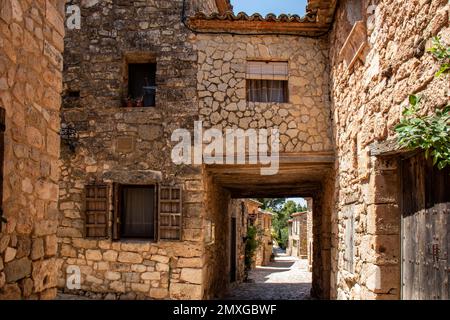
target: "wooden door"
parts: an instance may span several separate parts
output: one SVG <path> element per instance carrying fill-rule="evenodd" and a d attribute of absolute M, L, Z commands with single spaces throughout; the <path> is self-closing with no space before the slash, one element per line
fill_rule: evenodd
<path fill-rule="evenodd" d="M 450 168 L 439 171 L 430 161 L 426 161 L 423 155 L 419 154 L 402 161 L 402 277 L 402 298 L 408 300 L 434 300 L 449 299 L 450 295 L 449 288 L 449 266 L 450 221 Z"/>
<path fill-rule="evenodd" d="M 231 224 L 230 253 L 230 282 L 235 282 L 236 280 L 237 264 L 237 233 L 236 218 L 232 216 L 231 220 Z"/>

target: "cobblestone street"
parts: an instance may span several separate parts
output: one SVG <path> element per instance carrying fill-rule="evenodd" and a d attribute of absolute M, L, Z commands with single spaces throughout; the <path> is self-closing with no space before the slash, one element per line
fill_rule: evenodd
<path fill-rule="evenodd" d="M 301 260 L 295 257 L 288 256 L 279 250 L 274 262 L 267 266 L 257 268 L 251 271 L 249 278 L 255 282 L 238 284 L 225 299 L 232 300 L 305 300 L 310 299 L 310 294 L 312 277 L 310 272 L 307 269 L 307 260 Z"/>

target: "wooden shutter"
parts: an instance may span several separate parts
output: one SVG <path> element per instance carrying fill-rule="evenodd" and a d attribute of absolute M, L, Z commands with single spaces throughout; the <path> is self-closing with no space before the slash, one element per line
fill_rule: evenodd
<path fill-rule="evenodd" d="M 4 143 L 5 121 L 5 109 L 1 108 L 0 108 L 0 233 L 2 230 L 2 223 L 7 221 L 3 218 L 3 173 L 4 153 Z"/>
<path fill-rule="evenodd" d="M 246 77 L 247 79 L 272 80 L 288 80 L 288 62 L 256 61 L 247 61 L 247 72 Z"/>
<path fill-rule="evenodd" d="M 86 237 L 108 237 L 108 199 L 109 189 L 107 185 L 89 185 L 85 187 L 86 192 L 85 201 L 85 233 Z"/>
<path fill-rule="evenodd" d="M 121 200 L 121 188 L 120 184 L 114 182 L 113 187 L 113 211 L 112 232 L 112 236 L 113 240 L 118 240 L 120 239 L 121 207 L 122 207 Z"/>
<path fill-rule="evenodd" d="M 159 185 L 158 200 L 158 239 L 165 240 L 182 240 L 182 188 L 179 186 L 163 186 Z"/>

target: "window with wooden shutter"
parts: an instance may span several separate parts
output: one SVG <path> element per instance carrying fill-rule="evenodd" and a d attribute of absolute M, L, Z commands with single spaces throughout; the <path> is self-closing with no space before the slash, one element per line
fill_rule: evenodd
<path fill-rule="evenodd" d="M 158 217 L 158 238 L 162 240 L 181 240 L 182 236 L 182 188 L 179 186 L 159 186 Z"/>
<path fill-rule="evenodd" d="M 157 189 L 155 185 L 123 185 L 116 183 L 113 185 L 114 204 L 113 225 L 112 232 L 114 240 L 125 239 L 144 239 L 155 240 L 156 206 L 156 191 Z"/>
<path fill-rule="evenodd" d="M 108 237 L 108 194 L 109 194 L 107 185 L 89 185 L 85 187 L 86 196 L 85 194 L 85 233 L 86 237 Z"/>
<path fill-rule="evenodd" d="M 288 92 L 288 62 L 257 61 L 248 61 L 247 64 L 246 80 L 247 86 L 247 100 L 254 102 L 274 102 L 285 103 L 289 101 Z"/>
<path fill-rule="evenodd" d="M 5 109 L 1 108 L 0 109 L 0 233 L 2 230 L 2 223 L 6 223 L 6 219 L 3 216 L 3 174 L 4 152 L 4 143 L 5 121 Z"/>

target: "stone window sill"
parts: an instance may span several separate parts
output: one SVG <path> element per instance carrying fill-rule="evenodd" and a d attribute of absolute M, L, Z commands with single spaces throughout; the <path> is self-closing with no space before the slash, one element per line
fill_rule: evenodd
<path fill-rule="evenodd" d="M 151 106 L 153 107 L 122 107 L 120 108 L 126 110 L 131 111 L 138 111 L 151 110 L 155 110 L 158 108 L 155 106 Z"/>
<path fill-rule="evenodd" d="M 112 242 L 116 242 L 128 244 L 153 244 L 157 243 L 157 241 L 153 239 L 138 239 L 130 238 L 128 239 L 123 239 L 115 240 Z"/>

